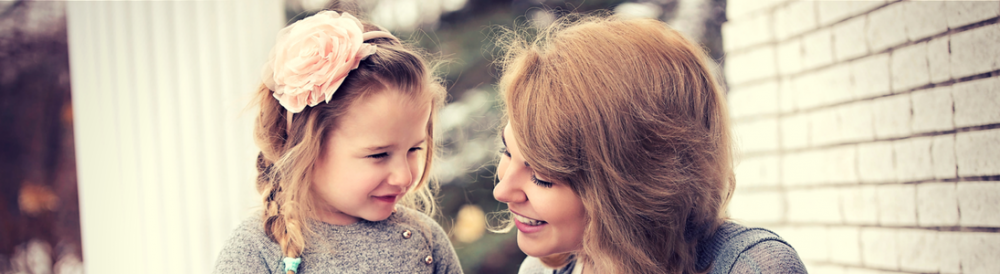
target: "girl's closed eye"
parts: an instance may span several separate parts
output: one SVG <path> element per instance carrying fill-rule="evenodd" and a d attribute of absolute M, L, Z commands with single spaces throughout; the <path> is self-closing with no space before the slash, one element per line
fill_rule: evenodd
<path fill-rule="evenodd" d="M 415 152 L 421 150 L 423 150 L 423 147 L 413 147 L 411 148 L 410 148 L 408 152 Z"/>
<path fill-rule="evenodd" d="M 366 156 L 366 158 L 379 159 L 385 158 L 389 156 L 388 153 L 384 152 L 381 153 L 375 154 L 374 154 Z"/>

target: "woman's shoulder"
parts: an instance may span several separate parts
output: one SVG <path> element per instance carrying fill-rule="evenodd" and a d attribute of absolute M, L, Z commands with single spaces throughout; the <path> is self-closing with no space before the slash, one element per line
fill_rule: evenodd
<path fill-rule="evenodd" d="M 550 269 L 544 266 L 539 258 L 529 256 L 524 259 L 519 269 L 518 274 L 535 274 L 552 273 L 552 269 Z"/>
<path fill-rule="evenodd" d="M 700 253 L 700 258 L 713 258 L 713 265 L 711 273 L 805 273 L 805 268 L 795 249 L 775 232 L 764 228 L 745 226 L 728 220 L 719 228 L 711 239 L 704 243 Z"/>

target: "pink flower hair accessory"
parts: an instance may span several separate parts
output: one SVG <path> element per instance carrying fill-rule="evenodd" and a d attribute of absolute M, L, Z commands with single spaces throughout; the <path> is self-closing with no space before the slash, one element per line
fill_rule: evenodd
<path fill-rule="evenodd" d="M 328 102 L 350 72 L 358 67 L 360 62 L 376 52 L 377 46 L 363 41 L 378 38 L 388 38 L 399 41 L 388 32 L 381 31 L 363 32 L 363 25 L 358 19 L 347 13 L 338 13 L 334 11 L 324 11 L 294 23 L 278 31 L 275 45 L 270 52 L 269 59 L 262 69 L 262 81 L 272 91 L 273 95 L 289 113 L 288 118 L 290 125 L 292 113 L 299 113 L 307 106 L 315 106 L 321 102 Z"/>

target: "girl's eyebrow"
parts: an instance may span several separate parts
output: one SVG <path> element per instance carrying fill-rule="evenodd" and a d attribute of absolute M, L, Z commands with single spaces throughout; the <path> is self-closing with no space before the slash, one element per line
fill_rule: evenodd
<path fill-rule="evenodd" d="M 387 146 L 381 146 L 365 148 L 369 151 L 379 151 L 384 150 L 393 146 L 390 145 L 385 145 Z"/>

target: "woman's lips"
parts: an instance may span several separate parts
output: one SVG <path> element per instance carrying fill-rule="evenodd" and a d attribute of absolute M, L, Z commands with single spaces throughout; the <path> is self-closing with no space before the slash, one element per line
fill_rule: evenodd
<path fill-rule="evenodd" d="M 516 213 L 512 211 L 514 213 L 515 225 L 521 233 L 532 233 L 537 232 L 543 229 L 548 223 L 544 221 L 528 218 Z"/>

